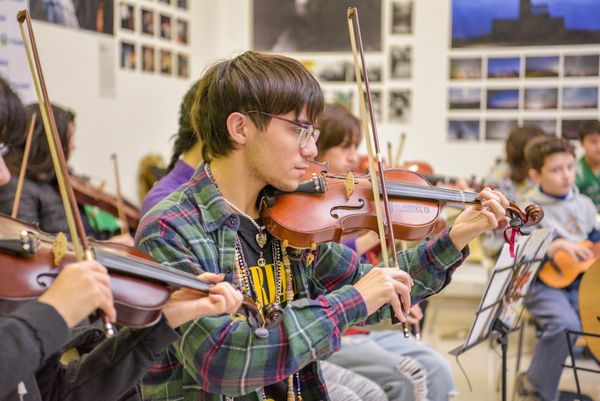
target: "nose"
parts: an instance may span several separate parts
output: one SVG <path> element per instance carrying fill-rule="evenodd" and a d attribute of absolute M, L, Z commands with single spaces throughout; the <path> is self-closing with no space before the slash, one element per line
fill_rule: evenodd
<path fill-rule="evenodd" d="M 312 136 L 311 136 L 309 140 L 306 144 L 305 146 L 300 149 L 300 153 L 302 157 L 309 160 L 313 159 L 317 156 L 318 152 L 317 145 L 316 147 L 316 142 Z"/>

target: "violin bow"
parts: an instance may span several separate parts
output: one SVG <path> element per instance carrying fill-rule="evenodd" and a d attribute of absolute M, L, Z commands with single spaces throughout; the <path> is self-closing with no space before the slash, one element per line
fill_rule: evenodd
<path fill-rule="evenodd" d="M 125 213 L 124 209 L 124 205 L 121 191 L 120 178 L 118 160 L 116 153 L 114 153 L 110 156 L 113 162 L 115 178 L 116 188 L 116 201 L 119 221 L 120 219 L 121 233 L 122 235 L 128 234 L 128 227 Z"/>
<path fill-rule="evenodd" d="M 392 167 L 399 166 L 400 164 L 401 158 L 406 140 L 406 134 L 407 133 L 403 132 L 400 135 L 400 139 L 398 147 L 392 163 L 391 165 Z"/>
<path fill-rule="evenodd" d="M 40 114 L 43 122 L 56 175 L 68 225 L 74 252 L 78 261 L 94 259 L 93 254 L 86 236 L 78 209 L 73 189 L 70 183 L 66 161 L 57 128 L 46 87 L 30 17 L 29 11 L 25 9 L 18 12 L 17 17 L 36 93 L 38 100 Z M 109 338 L 115 334 L 115 329 L 105 316 L 103 316 L 105 335 Z M 25 22 L 27 26 L 27 34 L 24 27 Z"/>
<path fill-rule="evenodd" d="M 25 177 L 28 164 L 33 133 L 35 126 L 37 117 L 37 113 L 33 111 L 28 132 L 20 171 L 11 214 L 11 217 L 16 219 L 17 217 L 20 205 L 20 201 L 24 179 Z"/>
<path fill-rule="evenodd" d="M 389 261 L 386 238 L 389 240 L 394 268 L 399 269 L 399 265 L 392 225 L 391 212 L 389 205 L 381 153 L 379 145 L 376 121 L 373 110 L 373 105 L 359 21 L 357 7 L 349 7 L 347 11 L 347 19 L 353 56 L 363 132 L 367 146 L 369 163 L 369 172 L 371 180 L 377 219 L 379 235 L 383 260 Z M 408 323 L 402 323 L 404 336 L 408 338 Z M 369 130 L 369 121 L 367 117 L 366 101 L 369 106 L 368 110 L 371 124 Z M 362 65 L 362 71 L 364 79 L 364 92 L 362 82 L 360 65 Z M 392 313 L 392 321 L 397 323 L 394 313 Z M 375 171 L 375 162 L 377 163 L 378 171 Z M 387 223 L 384 227 L 384 216 Z M 381 203 L 384 207 L 382 212 Z M 381 195 L 379 189 L 381 187 Z"/>

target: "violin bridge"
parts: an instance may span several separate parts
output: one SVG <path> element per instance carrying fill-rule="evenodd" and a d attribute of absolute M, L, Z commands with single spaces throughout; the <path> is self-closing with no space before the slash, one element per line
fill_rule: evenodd
<path fill-rule="evenodd" d="M 355 186 L 355 181 L 353 173 L 349 171 L 346 176 L 345 180 L 346 196 L 348 200 L 350 199 L 354 192 Z"/>
<path fill-rule="evenodd" d="M 59 266 L 67 251 L 67 239 L 65 233 L 59 232 L 56 236 L 51 248 L 52 254 L 54 258 L 54 265 L 55 267 Z"/>

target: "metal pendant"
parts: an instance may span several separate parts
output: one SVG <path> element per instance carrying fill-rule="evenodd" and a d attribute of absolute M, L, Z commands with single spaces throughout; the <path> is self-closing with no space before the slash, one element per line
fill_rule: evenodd
<path fill-rule="evenodd" d="M 260 248 L 263 248 L 265 245 L 267 241 L 267 235 L 261 231 L 260 232 L 256 234 L 256 241 Z"/>
<path fill-rule="evenodd" d="M 277 326 L 282 321 L 284 309 L 278 303 L 272 303 L 265 306 L 263 310 L 263 314 L 265 321 L 265 325 L 269 328 L 273 328 Z"/>

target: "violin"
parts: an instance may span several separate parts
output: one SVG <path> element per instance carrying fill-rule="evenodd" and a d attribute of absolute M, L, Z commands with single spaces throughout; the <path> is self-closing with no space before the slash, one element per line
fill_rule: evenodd
<path fill-rule="evenodd" d="M 213 284 L 201 280 L 189 273 L 158 264 L 137 248 L 114 242 L 90 240 L 90 249 L 98 261 L 107 268 L 111 278 L 110 285 L 117 314 L 117 322 L 122 325 L 137 328 L 148 327 L 156 324 L 161 317 L 161 309 L 168 301 L 172 292 L 181 288 L 191 289 L 206 296 Z M 55 236 L 42 232 L 34 225 L 0 214 L 0 304 L 0 314 L 8 314 L 23 303 L 36 299 L 47 290 L 66 264 L 77 261 L 71 245 L 62 234 Z M 249 297 L 245 296 L 239 313 L 245 316 L 250 326 L 263 327 L 263 320 L 254 303 Z"/>
<path fill-rule="evenodd" d="M 71 185 L 75 193 L 75 197 L 78 204 L 94 206 L 99 208 L 115 216 L 119 217 L 118 206 L 118 200 L 116 196 L 107 193 L 99 187 L 92 184 L 88 178 L 71 174 L 69 177 Z M 123 198 L 123 209 L 125 217 L 125 221 L 130 231 L 135 231 L 141 218 L 139 209 L 130 202 Z"/>
<path fill-rule="evenodd" d="M 317 244 L 333 241 L 339 242 L 343 234 L 362 229 L 377 230 L 377 221 L 370 175 L 354 176 L 351 172 L 344 176 L 328 172 L 327 165 L 312 161 L 297 190 L 293 192 L 284 192 L 270 189 L 261 200 L 261 218 L 268 231 L 277 238 L 296 248 L 310 248 Z M 385 182 L 391 214 L 392 228 L 396 238 L 411 241 L 425 238 L 432 233 L 440 216 L 440 209 L 446 203 L 481 204 L 477 197 L 478 193 L 435 187 L 419 174 L 405 169 L 384 169 Z M 528 227 L 539 223 L 543 217 L 543 210 L 538 205 L 528 205 L 524 213 L 514 202 L 505 210 L 510 220 L 510 228 L 519 228 L 523 234 L 527 233 Z"/>

